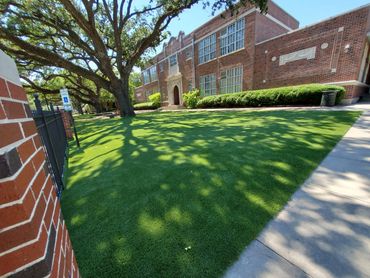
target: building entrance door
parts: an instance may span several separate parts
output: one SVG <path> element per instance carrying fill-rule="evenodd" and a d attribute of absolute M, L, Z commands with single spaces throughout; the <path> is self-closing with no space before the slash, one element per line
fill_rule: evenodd
<path fill-rule="evenodd" d="M 179 90 L 178 86 L 175 86 L 174 89 L 174 93 L 173 91 L 174 95 L 174 105 L 179 105 L 180 103 L 179 94 Z"/>

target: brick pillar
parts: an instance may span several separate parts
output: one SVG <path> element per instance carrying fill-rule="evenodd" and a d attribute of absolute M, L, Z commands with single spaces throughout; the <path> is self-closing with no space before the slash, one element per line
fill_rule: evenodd
<path fill-rule="evenodd" d="M 0 277 L 43 277 L 47 276 L 54 277 L 79 277 L 78 268 L 65 222 L 62 217 L 59 200 L 56 195 L 56 188 L 46 165 L 44 149 L 39 138 L 30 110 L 25 93 L 20 84 L 19 76 L 14 62 L 0 50 Z"/>
<path fill-rule="evenodd" d="M 73 132 L 71 124 L 71 118 L 69 112 L 66 111 L 62 109 L 59 111 L 61 111 L 63 122 L 67 138 L 68 139 L 73 139 Z"/>

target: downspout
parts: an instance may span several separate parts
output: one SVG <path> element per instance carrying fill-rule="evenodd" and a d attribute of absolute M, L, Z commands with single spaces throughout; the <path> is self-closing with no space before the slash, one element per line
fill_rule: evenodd
<path fill-rule="evenodd" d="M 192 57 L 193 55 L 192 60 L 192 87 L 194 90 L 196 86 L 195 75 L 196 77 L 195 70 L 195 54 L 194 39 L 194 35 L 193 33 L 192 40 Z"/>

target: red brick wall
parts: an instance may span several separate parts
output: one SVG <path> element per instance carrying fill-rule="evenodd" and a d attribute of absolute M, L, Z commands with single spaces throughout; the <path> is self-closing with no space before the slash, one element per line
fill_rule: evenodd
<path fill-rule="evenodd" d="M 206 74 L 215 73 L 218 79 L 220 78 L 220 71 L 230 67 L 243 66 L 243 88 L 248 89 L 252 88 L 253 82 L 254 46 L 256 39 L 261 40 L 289 31 L 258 12 L 250 10 L 254 7 L 249 5 L 240 9 L 239 16 L 248 11 L 252 12 L 245 16 L 246 21 L 245 34 L 245 48 L 232 54 L 220 58 L 219 37 L 220 31 L 216 31 L 217 55 L 217 59 L 198 66 L 198 57 L 197 42 L 194 47 L 193 59 L 186 59 L 186 51 L 192 48 L 192 40 L 196 41 L 212 33 L 226 24 L 232 23 L 237 17 L 232 17 L 229 12 L 224 12 L 224 17 L 217 16 L 195 30 L 190 35 L 185 35 L 181 32 L 177 37 L 172 37 L 167 44 L 164 45 L 163 51 L 153 58 L 148 66 L 157 63 L 157 68 L 159 80 L 159 89 L 162 94 L 162 104 L 167 104 L 168 96 L 167 87 L 168 69 L 168 57 L 176 53 L 178 54 L 179 71 L 182 75 L 182 91 L 187 92 L 189 87 L 189 83 L 195 84 L 195 87 L 199 87 L 199 77 Z M 269 4 L 269 14 L 280 20 L 286 25 L 293 29 L 298 27 L 298 23 L 294 18 L 270 1 Z M 142 96 L 145 91 L 152 89 L 154 84 L 150 83 L 136 89 L 136 98 L 139 102 L 145 100 Z M 256 29 L 256 16 L 262 26 Z M 160 71 L 159 63 L 163 65 L 163 72 Z"/>
<path fill-rule="evenodd" d="M 22 87 L 9 81 L 0 74 L 0 277 L 44 277 L 48 275 L 52 277 L 79 277 L 78 268 L 65 223 L 62 217 L 59 200 L 56 195 L 56 189 L 45 159 L 45 152 L 37 132 L 24 91 Z M 5 55 L 0 52 L 0 69 L 2 60 Z"/>
<path fill-rule="evenodd" d="M 268 39 L 288 32 L 288 30 L 265 16 L 259 13 L 256 13 L 255 27 L 255 31 L 256 35 L 255 42 L 258 43 Z"/>
<path fill-rule="evenodd" d="M 162 94 L 162 101 L 166 102 L 169 94 L 167 85 L 168 75 L 168 57 L 174 53 L 178 53 L 179 70 L 182 76 L 182 90 L 186 93 L 190 80 L 194 79 L 195 87 L 199 88 L 199 80 L 200 76 L 212 73 L 216 73 L 217 83 L 217 91 L 219 92 L 220 75 L 222 70 L 233 67 L 243 66 L 243 90 L 265 88 L 308 83 L 328 83 L 359 80 L 361 64 L 367 39 L 367 32 L 370 31 L 369 7 L 361 8 L 302 29 L 296 30 L 300 23 L 270 0 L 268 15 L 263 15 L 247 7 L 241 10 L 238 17 L 245 16 L 245 47 L 236 52 L 220 57 L 219 35 L 222 28 L 236 19 L 226 13 L 224 18 L 217 16 L 195 30 L 190 35 L 184 36 L 181 32 L 177 38 L 172 38 L 161 53 L 153 59 L 152 63 L 158 63 L 159 89 Z M 216 58 L 204 64 L 198 65 L 198 41 L 216 31 Z M 311 47 L 316 47 L 315 58 L 310 60 L 305 59 L 289 62 L 284 65 L 279 65 L 279 56 L 294 52 Z M 192 38 L 195 41 L 193 59 L 185 60 L 186 49 L 192 46 Z M 345 98 L 354 98 L 364 92 L 364 88 L 357 88 L 355 93 L 348 92 Z M 153 84 L 147 84 L 137 90 L 145 91 L 152 88 Z M 163 73 L 159 69 L 159 64 L 163 64 Z M 294 30 L 288 32 L 289 27 Z"/>
<path fill-rule="evenodd" d="M 73 139 L 73 132 L 71 124 L 71 120 L 69 112 L 62 110 L 61 111 L 61 112 L 63 123 L 65 130 L 67 139 Z"/>
<path fill-rule="evenodd" d="M 363 8 L 325 21 L 320 23 L 256 45 L 254 69 L 254 88 L 261 88 L 274 87 L 306 83 L 325 83 L 354 80 L 358 80 L 361 62 L 363 55 L 368 27 L 369 8 Z M 307 48 L 316 46 L 316 57 L 311 60 L 303 59 L 291 62 L 284 65 L 279 65 L 279 56 Z M 350 46 L 347 52 L 345 46 Z M 327 44 L 326 49 L 322 44 Z"/>
<path fill-rule="evenodd" d="M 357 100 L 362 96 L 369 93 L 369 88 L 364 86 L 348 85 L 346 85 L 342 87 L 345 87 L 346 91 L 346 98 L 349 99 Z M 346 103 L 346 104 L 350 104 L 351 102 L 350 103 Z"/>
<path fill-rule="evenodd" d="M 135 101 L 138 102 L 144 102 L 145 100 L 144 87 L 142 86 L 138 87 L 135 90 Z"/>
<path fill-rule="evenodd" d="M 189 83 L 193 82 L 192 81 L 193 73 L 193 58 L 190 59 L 186 57 L 186 52 L 188 51 L 192 51 L 192 46 L 190 43 L 190 45 L 178 54 L 179 68 L 179 70 L 182 74 L 182 82 L 183 92 L 188 92 L 189 87 Z"/>
<path fill-rule="evenodd" d="M 217 93 L 219 93 L 219 81 L 221 77 L 221 71 L 230 68 L 239 66 L 243 66 L 243 89 L 251 89 L 253 82 L 254 49 L 255 37 L 255 23 L 256 13 L 252 13 L 245 16 L 244 48 L 237 51 L 221 57 L 220 48 L 220 42 L 219 38 L 220 34 L 220 30 L 216 32 L 216 59 L 203 64 L 198 65 L 198 44 L 195 45 L 195 54 L 194 52 L 196 71 L 196 87 L 199 88 L 199 82 L 200 76 L 215 73 L 217 81 Z"/>
<path fill-rule="evenodd" d="M 296 29 L 299 27 L 299 23 L 293 16 L 288 13 L 275 3 L 273 1 L 269 1 L 268 8 L 268 13 L 292 29 Z"/>
<path fill-rule="evenodd" d="M 135 94 L 135 98 L 137 102 L 144 102 L 148 101 L 148 95 L 159 91 L 158 81 L 154 81 L 143 86 L 139 87 L 141 89 L 136 89 Z"/>

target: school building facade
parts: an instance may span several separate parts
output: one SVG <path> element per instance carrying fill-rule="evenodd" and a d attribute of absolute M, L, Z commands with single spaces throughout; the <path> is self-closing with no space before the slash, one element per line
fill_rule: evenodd
<path fill-rule="evenodd" d="M 217 16 L 187 35 L 182 32 L 176 37 L 172 37 L 159 54 L 154 57 L 146 68 L 142 70 L 143 86 L 136 88 L 135 97 L 138 102 L 146 101 L 150 94 L 160 91 L 163 105 L 182 105 L 182 95 L 193 88 L 199 88 L 202 96 L 238 92 L 245 90 L 268 88 L 290 85 L 313 83 L 324 83 L 340 85 L 346 88 L 345 104 L 353 103 L 369 91 L 370 77 L 369 71 L 370 55 L 369 45 L 370 39 L 370 4 L 303 28 L 299 28 L 299 21 L 270 0 L 267 14 L 262 14 L 252 5 L 242 8 L 237 15 L 232 16 L 226 11 L 223 17 Z"/>

